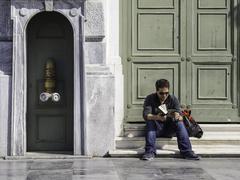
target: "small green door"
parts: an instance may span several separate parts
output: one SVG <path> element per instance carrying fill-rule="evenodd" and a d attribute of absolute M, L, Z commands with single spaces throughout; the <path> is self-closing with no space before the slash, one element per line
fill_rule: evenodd
<path fill-rule="evenodd" d="M 154 83 L 157 79 L 164 78 L 169 80 L 171 93 L 175 94 L 180 100 L 181 104 L 190 105 L 197 120 L 201 122 L 239 122 L 239 113 L 237 101 L 238 94 L 237 87 L 237 33 L 236 20 L 233 12 L 238 1 L 224 0 L 123 0 L 122 5 L 123 38 L 122 45 L 124 66 L 125 88 L 125 118 L 126 122 L 142 122 L 142 107 L 145 96 L 155 91 Z"/>
<path fill-rule="evenodd" d="M 73 31 L 71 26 L 67 19 L 59 13 L 53 12 L 43 12 L 33 17 L 29 23 L 27 29 L 27 61 L 28 65 L 27 70 L 27 144 L 27 151 L 73 151 Z M 60 101 L 56 102 L 49 98 L 47 102 L 42 102 L 39 97 L 41 93 L 45 91 L 44 85 L 45 83 L 45 76 L 46 72 L 45 65 L 50 58 L 55 64 L 55 80 L 56 84 L 55 91 L 60 94 Z"/>

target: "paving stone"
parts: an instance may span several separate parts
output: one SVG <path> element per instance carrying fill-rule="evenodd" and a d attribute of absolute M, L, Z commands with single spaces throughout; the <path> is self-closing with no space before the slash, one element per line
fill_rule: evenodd
<path fill-rule="evenodd" d="M 0 160 L 0 179 L 3 180 L 58 180 L 76 180 L 80 179 L 93 180 L 168 180 L 238 180 L 240 173 L 240 158 L 204 158 L 200 161 L 194 161 L 172 158 L 156 158 L 152 161 L 143 161 L 136 158 L 95 158 L 91 159 L 48 160 L 33 160 L 29 161 L 25 160 Z"/>

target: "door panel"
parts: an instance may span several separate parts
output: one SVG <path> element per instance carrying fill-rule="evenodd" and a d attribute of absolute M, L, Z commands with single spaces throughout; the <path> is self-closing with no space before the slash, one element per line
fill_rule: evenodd
<path fill-rule="evenodd" d="M 182 93 L 181 89 L 186 87 L 186 75 L 184 75 L 186 64 L 186 62 L 182 60 L 186 53 L 185 44 L 186 39 L 185 36 L 186 33 L 185 28 L 186 19 L 182 18 L 186 12 L 180 10 L 185 6 L 184 2 L 180 4 L 178 0 L 164 1 L 133 0 L 131 1 L 125 1 L 125 2 L 129 9 L 128 20 L 128 39 L 126 40 L 127 48 L 127 56 L 125 66 L 127 69 L 127 81 L 125 81 L 127 89 L 127 95 L 126 100 L 127 104 L 126 109 L 127 114 L 125 119 L 129 122 L 139 122 L 143 121 L 141 116 L 142 112 L 142 107 L 145 96 L 155 91 L 155 81 L 161 77 L 169 80 L 171 88 L 170 91 L 177 96 L 184 102 L 186 101 Z"/>
<path fill-rule="evenodd" d="M 150 1 L 142 0 L 143 1 L 137 0 L 132 0 L 132 14 L 131 16 L 133 24 L 132 25 L 132 56 L 146 56 L 150 55 L 161 56 L 166 54 L 173 56 L 173 55 L 178 56 L 179 54 L 179 41 L 180 43 L 179 36 L 180 31 L 179 28 L 179 4 L 178 0 L 172 1 L 172 5 L 168 5 L 166 1 L 152 1 L 153 5 L 158 5 L 152 8 Z"/>
<path fill-rule="evenodd" d="M 187 35 L 187 67 L 188 87 L 191 91 L 187 95 L 188 99 L 187 104 L 191 105 L 194 115 L 198 121 L 207 122 L 237 122 L 239 119 L 236 98 L 237 90 L 235 84 L 236 84 L 237 72 L 236 70 L 237 66 L 233 60 L 236 55 L 236 46 L 237 46 L 235 34 L 236 30 L 234 26 L 234 20 L 232 14 L 232 10 L 234 5 L 234 1 L 226 0 L 222 1 L 216 0 L 207 1 L 203 0 L 196 0 L 192 1 L 188 1 L 187 8 L 189 9 L 187 17 Z"/>
<path fill-rule="evenodd" d="M 169 80 L 171 93 L 175 94 L 179 99 L 181 104 L 190 105 L 193 110 L 193 114 L 199 122 L 239 122 L 237 99 L 237 30 L 234 24 L 233 10 L 237 2 L 229 0 L 172 0 L 168 1 L 164 0 L 125 0 L 122 6 L 127 9 L 123 17 L 124 27 L 124 60 L 126 96 L 125 95 L 126 109 L 125 118 L 126 122 L 142 122 L 142 106 L 146 95 L 155 92 L 155 81 L 161 78 L 165 78 Z"/>
<path fill-rule="evenodd" d="M 37 15 L 30 21 L 27 31 L 28 55 L 28 75 L 27 123 L 27 145 L 28 151 L 38 151 L 42 150 L 49 151 L 53 150 L 56 151 L 66 151 L 73 150 L 73 34 L 71 26 L 67 20 L 60 14 L 52 12 L 50 13 L 45 12 Z M 50 98 L 47 102 L 43 102 L 39 99 L 39 95 L 44 91 L 45 71 L 46 73 L 45 64 L 49 58 L 55 62 L 56 82 L 56 86 L 55 91 L 59 93 L 61 97 L 60 101 L 54 103 Z"/>

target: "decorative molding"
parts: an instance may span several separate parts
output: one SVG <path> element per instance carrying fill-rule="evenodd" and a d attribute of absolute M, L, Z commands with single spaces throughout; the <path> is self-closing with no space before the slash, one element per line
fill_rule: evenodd
<path fill-rule="evenodd" d="M 45 0 L 44 5 L 45 3 L 45 10 L 48 11 L 53 11 L 53 0 Z"/>
<path fill-rule="evenodd" d="M 200 51 L 227 51 L 229 47 L 227 47 L 228 43 L 228 22 L 227 13 L 198 13 L 197 16 L 197 50 Z M 224 30 L 225 30 L 224 37 L 224 41 L 225 41 L 223 45 L 225 46 L 220 48 L 206 47 L 201 47 L 200 40 L 201 42 L 201 38 L 200 33 L 201 35 L 200 29 L 201 25 L 200 21 L 201 17 L 203 17 L 204 16 L 223 16 L 225 17 Z M 216 44 L 216 38 L 215 41 L 214 41 Z M 217 38 L 215 36 L 213 37 Z M 216 29 L 215 32 L 216 34 Z"/>
<path fill-rule="evenodd" d="M 215 6 L 217 5 L 211 6 L 201 6 L 201 1 L 204 1 L 202 0 L 198 0 L 198 9 L 227 9 L 227 0 L 223 0 L 224 2 L 224 6 Z M 207 1 L 208 3 L 211 1 L 208 0 L 204 0 Z M 221 0 L 215 0 L 219 2 Z"/>
<path fill-rule="evenodd" d="M 23 5 L 18 3 L 20 2 L 15 0 L 12 3 L 11 18 L 13 21 L 13 52 L 12 65 L 13 69 L 12 80 L 12 99 L 11 132 L 11 141 L 10 156 L 21 156 L 26 154 L 26 132 L 27 92 L 27 61 L 26 38 L 26 31 L 28 23 L 34 16 L 43 11 L 41 4 L 30 1 L 25 4 L 30 3 L 31 7 L 25 12 L 24 10 L 24 17 L 18 13 Z M 74 105 L 74 144 L 74 155 L 82 155 L 86 154 L 86 142 L 85 111 L 85 85 L 84 54 L 83 45 L 84 41 L 83 32 L 79 32 L 84 29 L 84 19 L 77 16 L 70 16 L 70 12 L 71 8 L 63 8 L 65 1 L 58 1 L 63 3 L 61 8 L 54 9 L 55 12 L 63 15 L 69 22 L 73 28 L 74 44 L 73 48 L 74 54 L 74 98 L 75 96 Z M 53 10 L 53 5 L 52 7 L 53 0 L 49 1 L 45 0 L 46 10 Z M 79 4 L 78 0 L 70 1 L 73 3 Z M 79 13 L 83 7 L 79 7 Z"/>
<path fill-rule="evenodd" d="M 160 73 L 161 78 L 165 78 L 169 79 L 171 88 L 170 91 L 174 94 L 180 98 L 180 87 L 179 89 L 180 82 L 179 84 L 180 77 L 178 76 L 180 71 L 180 63 L 171 63 L 169 64 L 165 62 L 163 63 L 155 64 L 150 63 L 146 64 L 147 63 L 142 64 L 136 63 L 132 63 L 132 67 L 131 88 L 131 99 L 132 100 L 127 103 L 134 105 L 142 105 L 145 97 L 142 93 L 141 91 L 141 87 L 146 87 L 147 85 L 152 86 L 152 91 L 148 92 L 150 93 L 155 91 L 154 84 L 156 80 L 154 76 L 154 82 L 151 82 L 151 84 L 141 84 L 140 82 L 141 76 L 140 78 L 140 73 L 144 71 L 144 70 L 149 71 L 153 70 L 154 71 L 150 74 L 154 74 L 159 73 L 157 76 L 158 77 Z M 147 82 L 150 82 L 150 79 L 146 79 Z M 163 72 L 168 74 L 161 74 L 162 70 Z M 145 76 L 141 77 L 144 78 L 144 77 Z"/>
<path fill-rule="evenodd" d="M 157 51 L 155 50 L 162 51 L 174 51 L 175 49 L 175 30 L 174 32 L 175 26 L 175 14 L 173 13 L 152 13 L 148 12 L 150 13 L 138 13 L 137 16 L 137 49 L 139 51 L 143 50 L 144 51 L 148 50 Z M 150 16 L 148 15 L 153 16 L 159 16 L 171 17 L 172 22 L 171 27 L 169 30 L 171 32 L 172 30 L 171 36 L 172 34 L 172 39 L 168 41 L 171 42 L 171 47 L 161 47 L 155 48 L 143 47 L 139 47 L 140 45 L 141 35 L 140 37 L 141 31 L 142 29 L 140 28 L 141 24 L 140 20 L 141 18 L 141 16 Z M 167 43 L 160 41 L 158 42 L 162 42 L 162 46 L 163 45 Z M 160 26 L 161 26 L 161 24 L 157 24 Z M 146 36 L 145 32 L 144 35 L 145 36 Z M 143 24 L 145 24 L 144 22 Z M 151 32 L 150 34 L 152 34 Z M 150 36 L 149 34 L 148 36 Z"/>
<path fill-rule="evenodd" d="M 24 8 L 21 8 L 19 12 L 20 15 L 22 16 L 26 16 L 28 13 L 28 9 Z"/>
<path fill-rule="evenodd" d="M 198 92 L 197 99 L 200 100 L 208 100 L 206 99 L 212 100 L 210 99 L 219 100 L 227 100 L 228 98 L 228 75 L 229 71 L 227 67 L 201 67 L 197 68 L 197 94 Z M 200 90 L 201 87 L 206 87 L 200 84 L 201 73 L 200 71 L 202 70 L 209 70 L 209 71 L 213 70 L 217 71 L 215 70 L 220 70 L 225 72 L 225 79 L 222 79 L 223 82 L 224 80 L 225 85 L 224 89 L 221 90 L 224 90 L 224 96 L 220 97 L 214 96 L 201 96 L 201 90 L 200 92 L 201 88 Z M 214 83 L 213 81 L 210 87 L 213 88 L 213 83 Z M 214 92 L 214 89 L 213 90 Z"/>
<path fill-rule="evenodd" d="M 77 9 L 78 8 L 72 8 L 70 11 L 70 15 L 73 17 L 77 16 L 79 13 Z"/>
<path fill-rule="evenodd" d="M 169 0 L 165 0 L 165 3 L 168 3 L 168 5 L 162 5 L 160 4 L 164 2 L 164 0 L 160 1 L 159 0 L 153 0 L 149 2 L 147 1 L 149 0 L 137 0 L 137 8 L 140 9 L 174 9 L 175 7 L 175 0 L 171 0 L 171 3 Z M 150 4 L 154 2 L 155 1 L 155 2 L 159 4 L 155 6 L 153 6 Z M 143 6 L 141 2 L 145 1 L 143 2 L 145 2 L 145 7 L 144 4 Z M 149 3 L 149 5 L 146 4 Z"/>

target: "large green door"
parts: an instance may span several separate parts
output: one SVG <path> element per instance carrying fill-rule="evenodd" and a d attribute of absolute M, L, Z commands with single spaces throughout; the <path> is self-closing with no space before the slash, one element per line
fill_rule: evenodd
<path fill-rule="evenodd" d="M 142 107 L 145 96 L 155 91 L 154 85 L 156 80 L 160 78 L 167 78 L 170 82 L 171 92 L 177 96 L 182 104 L 190 105 L 197 120 L 203 122 L 235 122 L 239 121 L 237 100 L 237 88 L 236 33 L 235 20 L 233 16 L 234 3 L 230 0 L 125 0 L 123 3 L 123 52 L 125 80 L 125 101 L 126 107 L 125 116 L 126 122 L 142 122 Z"/>
<path fill-rule="evenodd" d="M 44 12 L 33 17 L 28 25 L 27 34 L 27 52 L 28 56 L 27 85 L 28 94 L 27 99 L 27 151 L 38 151 L 42 150 L 47 151 L 73 151 L 73 32 L 70 24 L 64 16 L 54 12 Z M 39 97 L 41 93 L 45 91 L 45 87 L 46 71 L 45 66 L 49 58 L 55 63 L 55 77 L 56 83 L 55 92 L 59 93 L 61 97 L 60 101 L 55 102 L 50 98 L 47 102 L 42 102 Z"/>

